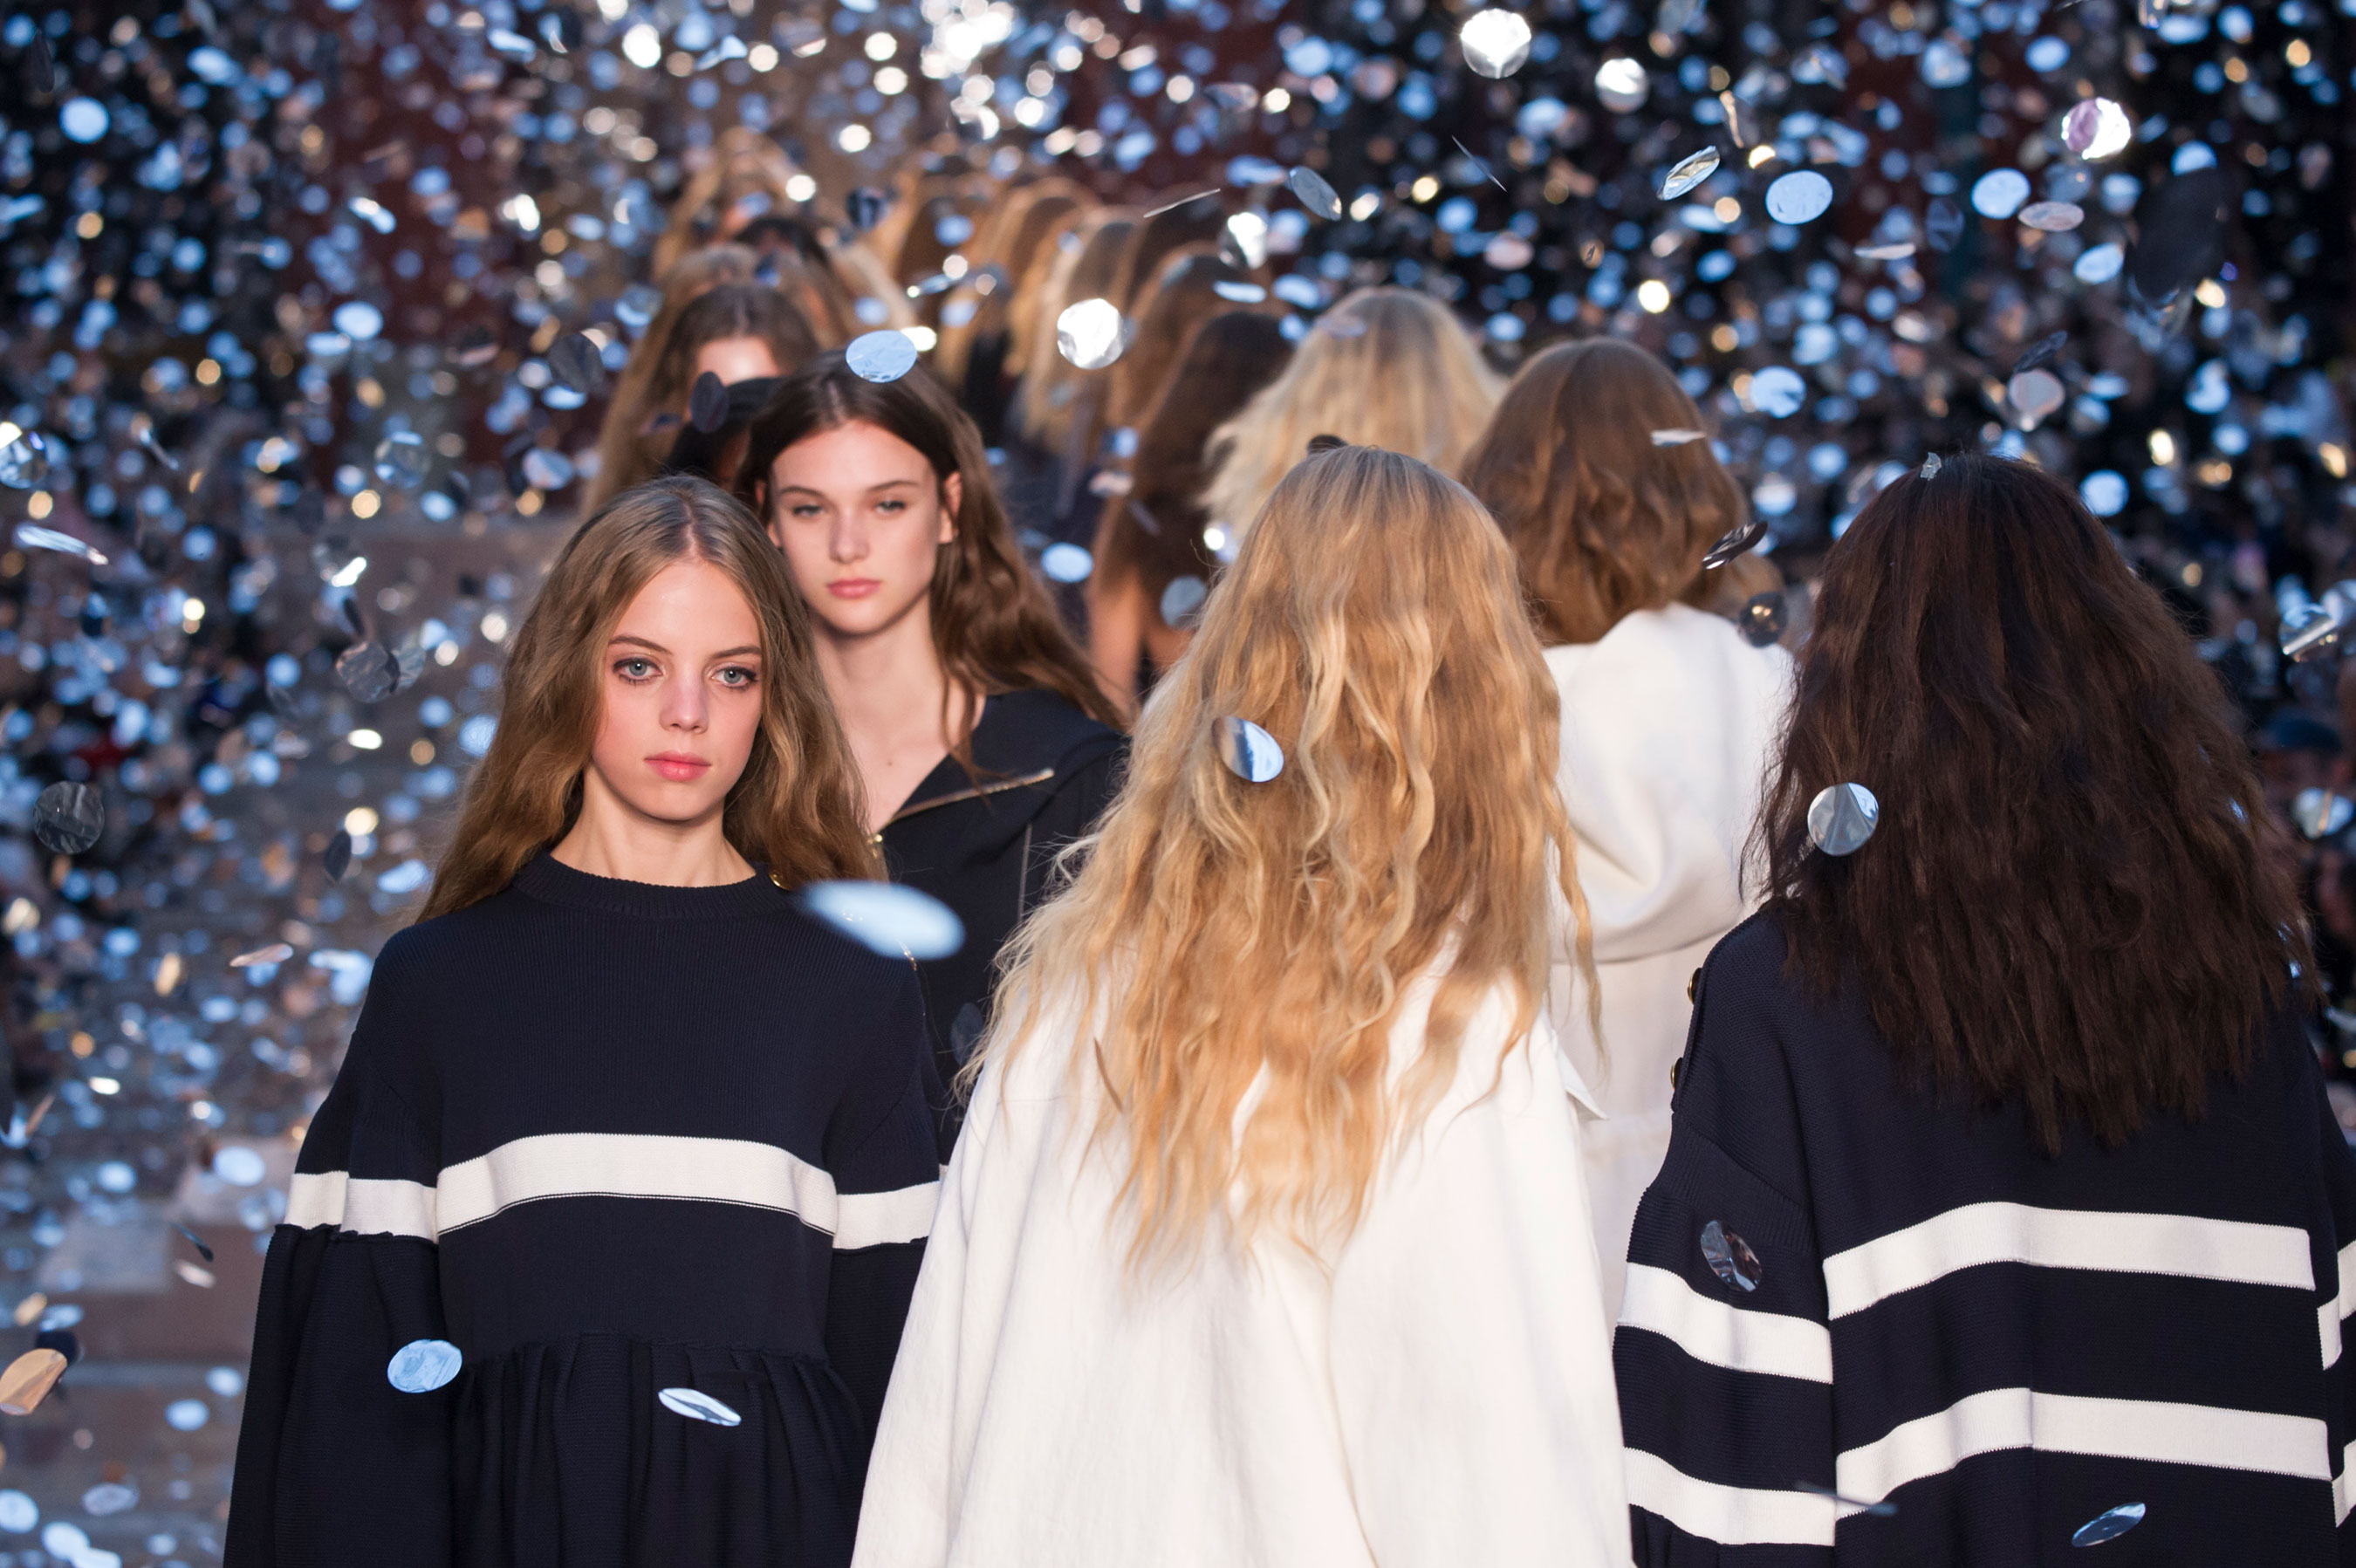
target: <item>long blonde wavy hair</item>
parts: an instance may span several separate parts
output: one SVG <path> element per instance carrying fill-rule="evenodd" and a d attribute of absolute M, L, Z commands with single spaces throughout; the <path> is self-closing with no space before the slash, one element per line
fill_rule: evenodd
<path fill-rule="evenodd" d="M 700 478 L 672 476 L 626 491 L 592 516 L 566 542 L 510 647 L 502 677 L 499 721 L 489 748 L 469 780 L 452 842 L 441 859 L 423 918 L 462 908 L 498 893 L 530 858 L 562 839 L 579 814 L 583 777 L 601 716 L 600 672 L 606 643 L 630 602 L 657 574 L 675 562 L 701 561 L 721 569 L 742 593 L 760 629 L 762 716 L 750 758 L 724 804 L 723 831 L 736 851 L 790 887 L 819 880 L 872 878 L 881 874 L 864 831 L 861 779 L 816 665 L 809 617 L 779 553 L 750 513 L 729 494 Z"/>
<path fill-rule="evenodd" d="M 1522 605 L 1513 558 L 1483 508 L 1461 487 L 1412 457 L 1348 446 L 1309 457 L 1280 484 L 1208 605 L 1194 645 L 1157 690 L 1136 735 L 1126 786 L 1093 836 L 1073 850 L 1076 877 L 1014 938 L 1006 982 L 1008 1004 L 981 1056 L 1021 1052 L 1047 1009 L 1075 1001 L 1092 1035 L 1072 1055 L 1076 1086 L 1098 1074 L 1104 1090 L 1095 1137 L 1127 1146 L 1125 1197 L 1138 1217 L 1131 1264 L 1190 1254 L 1235 1192 L 1239 1241 L 1268 1225 L 1314 1249 L 1350 1234 L 1394 1133 L 1418 1126 L 1454 1076 L 1468 1019 L 1500 983 L 1516 999 L 1510 1049 L 1527 1038 L 1561 942 L 1550 895 L 1569 902 L 1574 960 L 1592 976 L 1587 910 L 1575 876 L 1575 844 L 1556 785 L 1558 697 Z M 1231 714 L 1258 723 L 1284 748 L 1283 770 L 1267 783 L 1247 783 L 1222 764 L 1218 731 Z M 1394 1082 L 1388 1035 L 1414 981 L 1440 971 L 1421 1056 Z M 1233 1129 L 1237 1105 L 1264 1069 L 1266 1086 L 1239 1141 Z"/>
<path fill-rule="evenodd" d="M 1211 437 L 1212 478 L 1204 497 L 1206 514 L 1231 526 L 1249 522 L 1315 435 L 1326 434 L 1412 456 L 1451 473 L 1498 404 L 1504 382 L 1483 361 L 1471 336 L 1442 304 L 1424 295 L 1388 286 L 1359 290 L 1335 304 L 1301 342 L 1287 371 Z"/>

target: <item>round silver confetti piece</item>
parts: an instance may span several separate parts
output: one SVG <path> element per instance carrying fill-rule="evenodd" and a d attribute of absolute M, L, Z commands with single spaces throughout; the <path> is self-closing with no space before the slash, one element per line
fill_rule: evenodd
<path fill-rule="evenodd" d="M 1755 1291 L 1764 1273 L 1759 1259 L 1740 1235 L 1726 1230 L 1719 1220 L 1708 1221 L 1700 1233 L 1700 1250 L 1712 1271 L 1721 1281 L 1748 1293 Z"/>
<path fill-rule="evenodd" d="M 396 431 L 380 441 L 374 453 L 374 468 L 379 480 L 389 486 L 404 490 L 416 489 L 430 475 L 432 456 L 420 435 L 412 431 Z"/>
<path fill-rule="evenodd" d="M 19 548 L 48 551 L 80 556 L 94 564 L 107 564 L 108 557 L 89 543 L 69 533 L 30 523 L 19 523 L 14 532 L 14 541 Z"/>
<path fill-rule="evenodd" d="M 913 339 L 895 328 L 868 332 L 852 340 L 844 350 L 846 365 L 855 373 L 873 383 L 890 383 L 907 374 L 917 362 L 918 351 Z"/>
<path fill-rule="evenodd" d="M 275 965 L 294 957 L 294 950 L 291 944 L 279 942 L 256 950 L 238 954 L 230 960 L 230 968 L 241 969 L 261 965 Z"/>
<path fill-rule="evenodd" d="M 1213 293 L 1218 297 L 1233 303 L 1256 304 L 1264 302 L 1268 297 L 1268 289 L 1255 283 L 1229 280 L 1218 280 L 1212 285 Z"/>
<path fill-rule="evenodd" d="M 1221 759 L 1232 773 L 1250 783 L 1270 782 L 1281 773 L 1285 760 L 1281 747 L 1268 732 L 1251 721 L 1229 715 L 1217 721 L 1216 736 Z"/>
<path fill-rule="evenodd" d="M 657 1397 L 665 1407 L 685 1418 L 725 1427 L 741 1425 L 742 1418 L 734 1409 L 710 1395 L 691 1388 L 675 1387 L 659 1391 Z"/>
<path fill-rule="evenodd" d="M 1809 837 L 1817 849 L 1829 855 L 1843 856 L 1855 853 L 1872 837 L 1878 826 L 1879 801 L 1872 792 L 1861 784 L 1850 782 L 1830 786 L 1819 792 L 1811 802 L 1806 821 Z"/>
<path fill-rule="evenodd" d="M 1460 46 L 1468 67 L 1478 75 L 1494 80 L 1511 75 L 1528 59 L 1532 44 L 1532 31 L 1527 22 L 1518 14 L 1495 8 L 1481 9 L 1466 19 L 1460 31 Z"/>
<path fill-rule="evenodd" d="M 1295 166 L 1286 176 L 1288 186 L 1305 209 L 1320 218 L 1337 220 L 1343 216 L 1344 207 L 1340 198 L 1330 183 L 1318 171 L 1303 166 Z"/>
<path fill-rule="evenodd" d="M 1753 406 L 1760 412 L 1775 418 L 1784 418 L 1798 413 L 1805 403 L 1806 384 L 1798 373 L 1783 366 L 1770 366 L 1757 372 L 1751 381 L 1751 397 Z"/>
<path fill-rule="evenodd" d="M 2003 167 L 1987 172 L 1976 182 L 1970 194 L 1971 207 L 1984 217 L 2001 220 L 2012 218 L 2030 195 L 2030 183 L 2027 177 L 2016 169 Z"/>
<path fill-rule="evenodd" d="M 2066 389 L 2059 378 L 2044 369 L 2034 369 L 2015 375 L 2007 385 L 2008 398 L 2023 419 L 2033 421 L 2040 420 L 2059 410 L 2066 399 Z"/>
<path fill-rule="evenodd" d="M 596 343 L 584 333 L 567 333 L 550 347 L 548 360 L 551 370 L 558 382 L 585 396 L 597 392 L 604 383 L 605 371 L 600 350 Z"/>
<path fill-rule="evenodd" d="M 2102 98 L 2084 100 L 2072 108 L 2063 122 L 2063 139 L 2069 149 L 2089 162 L 2107 157 L 2124 149 L 2132 138 L 2133 125 L 2125 109 L 2115 102 Z"/>
<path fill-rule="evenodd" d="M 24 489 L 37 489 L 47 478 L 50 467 L 48 442 L 39 433 L 21 428 L 12 423 L 0 420 L 0 485 Z"/>
<path fill-rule="evenodd" d="M 2068 231 L 2080 226 L 2085 216 L 2083 209 L 2074 203 L 2064 201 L 2040 201 L 2022 208 L 2017 215 L 2018 220 L 2030 228 L 2048 232 Z"/>
<path fill-rule="evenodd" d="M 1755 596 L 1746 602 L 1737 622 L 1739 629 L 1747 642 L 1755 647 L 1764 648 L 1774 644 L 1781 638 L 1786 624 L 1786 608 L 1782 592 L 1771 590 Z"/>
<path fill-rule="evenodd" d="M 457 1375 L 463 1364 L 463 1355 L 454 1344 L 438 1338 L 421 1338 L 403 1345 L 391 1359 L 387 1370 L 388 1380 L 395 1389 L 407 1393 L 429 1393 L 448 1384 Z"/>
<path fill-rule="evenodd" d="M 1830 181 L 1819 172 L 1804 169 L 1787 173 L 1770 184 L 1763 201 L 1768 214 L 1776 222 L 1790 225 L 1803 224 L 1823 215 L 1831 206 L 1834 191 Z"/>
<path fill-rule="evenodd" d="M 1672 167 L 1659 189 L 1661 199 L 1674 199 L 1684 196 L 1710 177 L 1719 167 L 1720 155 L 1716 145 L 1709 145 L 1683 158 Z"/>
<path fill-rule="evenodd" d="M 105 818 L 103 800 L 98 788 L 88 783 L 60 782 L 47 787 L 37 798 L 34 813 L 34 833 L 39 843 L 57 854 L 72 855 L 81 854 L 96 843 L 103 832 Z"/>
<path fill-rule="evenodd" d="M 1118 307 L 1105 298 L 1089 298 L 1074 303 L 1060 313 L 1056 322 L 1057 348 L 1062 357 L 1079 369 L 1090 371 L 1107 368 L 1118 360 L 1127 345 L 1127 327 Z"/>
<path fill-rule="evenodd" d="M 2334 596 L 2327 596 L 2326 602 L 2309 605 L 2294 617 L 2285 618 L 2279 644 L 2284 656 L 2298 662 L 2316 658 L 2336 647 L 2348 623 L 2344 607 L 2334 602 Z"/>
<path fill-rule="evenodd" d="M 398 656 L 390 650 L 371 641 L 362 641 L 348 648 L 336 660 L 336 671 L 353 698 L 364 703 L 375 703 L 394 693 L 401 684 L 402 672 Z"/>
<path fill-rule="evenodd" d="M 696 430 L 708 434 L 717 431 L 725 423 L 729 402 L 726 385 L 716 373 L 707 371 L 698 375 L 690 391 L 689 421 Z"/>
<path fill-rule="evenodd" d="M 2343 831 L 2356 816 L 2356 802 L 2323 788 L 2308 788 L 2298 792 L 2293 802 L 2292 814 L 2302 833 L 2310 840 L 2320 840 Z"/>
<path fill-rule="evenodd" d="M 1753 516 L 1719 538 L 1706 554 L 1702 564 L 1704 570 L 1714 569 L 1747 553 L 1768 533 L 1769 520 L 1762 516 Z"/>
<path fill-rule="evenodd" d="M 2076 1547 L 2087 1547 L 2100 1544 L 2117 1538 L 2142 1522 L 2147 1514 L 2147 1506 L 2141 1502 L 2131 1502 L 2113 1508 L 2080 1527 L 2072 1536 L 2072 1544 Z"/>
<path fill-rule="evenodd" d="M 1677 446 L 1706 439 L 1706 433 L 1697 429 L 1675 427 L 1651 430 L 1650 435 L 1652 444 L 1656 446 Z"/>
<path fill-rule="evenodd" d="M 1093 557 L 1085 547 L 1066 542 L 1050 543 L 1042 553 L 1039 564 L 1043 574 L 1055 583 L 1070 585 L 1085 582 L 1093 572 Z"/>
<path fill-rule="evenodd" d="M 1599 102 L 1607 109 L 1617 113 L 1632 113 L 1642 108 L 1649 97 L 1650 82 L 1648 74 L 1637 60 L 1624 56 L 1606 59 L 1597 70 L 1594 81 Z"/>
<path fill-rule="evenodd" d="M 949 956 L 961 949 L 966 935 L 960 920 L 945 904 L 916 889 L 889 883 L 863 881 L 830 881 L 811 884 L 800 890 L 796 900 L 805 912 L 846 937 L 885 957 L 933 960 Z"/>
<path fill-rule="evenodd" d="M 1209 591 L 1200 578 L 1191 575 L 1183 575 L 1172 579 L 1161 596 L 1158 609 L 1164 624 L 1174 628 L 1192 628 Z"/>

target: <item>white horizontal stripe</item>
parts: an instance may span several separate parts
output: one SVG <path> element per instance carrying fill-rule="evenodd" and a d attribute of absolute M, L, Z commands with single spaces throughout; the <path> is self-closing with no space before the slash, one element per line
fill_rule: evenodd
<path fill-rule="evenodd" d="M 928 1234 L 938 1183 L 841 1199 L 829 1173 L 775 1145 L 736 1140 L 641 1134 L 564 1133 L 519 1139 L 441 1172 L 440 1219 L 444 1232 L 480 1221 L 518 1204 L 551 1197 L 604 1196 L 726 1202 L 792 1213 L 815 1229 L 833 1233 L 843 1249 L 919 1239 Z"/>
<path fill-rule="evenodd" d="M 1620 1325 L 1662 1334 L 1696 1359 L 1737 1371 L 1771 1374 L 1824 1383 L 1833 1381 L 1830 1336 L 1826 1326 L 1796 1316 L 1744 1309 L 1731 1301 L 1715 1299 L 1697 1291 L 1680 1275 L 1657 1267 L 1632 1264 L 1627 1268 Z"/>
<path fill-rule="evenodd" d="M 937 1181 L 920 1186 L 874 1194 L 843 1194 L 839 1197 L 834 1247 L 847 1251 L 876 1245 L 920 1240 L 928 1237 L 937 1202 L 940 1184 Z"/>
<path fill-rule="evenodd" d="M 2008 1203 L 1984 1203 L 1963 1207 L 1824 1259 L 1830 1318 L 1837 1319 L 1961 1270 L 1987 1263 L 2019 1262 L 2044 1267 L 2163 1274 L 2307 1289 L 2314 1288 L 2307 1232 L 2297 1228 L 2162 1214 L 2048 1209 Z"/>
<path fill-rule="evenodd" d="M 436 1193 L 434 1187 L 400 1179 L 350 1178 L 345 1171 L 294 1175 L 290 1183 L 285 1223 L 298 1227 L 330 1226 L 358 1234 L 391 1234 L 433 1240 L 436 1237 Z"/>
<path fill-rule="evenodd" d="M 2197 1405 L 2055 1395 L 2013 1387 L 1971 1395 L 1943 1412 L 1903 1423 L 1876 1442 L 1840 1455 L 1837 1463 L 1837 1491 L 1858 1503 L 1874 1504 L 1912 1481 L 1944 1473 L 1973 1455 L 2021 1448 L 2329 1479 L 2330 1473 L 2327 1427 L 2318 1419 Z"/>
<path fill-rule="evenodd" d="M 2340 1249 L 2336 1260 L 2335 1297 L 2319 1306 L 2322 1365 L 2328 1369 L 2338 1361 L 2342 1348 L 2342 1324 L 2356 1309 L 2356 1242 Z"/>
<path fill-rule="evenodd" d="M 1649 1452 L 1631 1447 L 1622 1451 L 1628 1501 L 1665 1520 L 1679 1530 L 1723 1546 L 1773 1544 L 1831 1546 L 1836 1542 L 1837 1506 L 1831 1498 L 1803 1492 L 1740 1488 L 1697 1480 Z"/>
<path fill-rule="evenodd" d="M 2356 1502 L 2356 1475 L 2351 1475 L 2351 1468 L 2356 1468 L 2356 1443 L 2351 1443 L 2342 1452 L 2340 1471 L 2333 1477 L 2333 1491 L 2335 1509 L 2335 1524 L 2344 1523 Z"/>
<path fill-rule="evenodd" d="M 830 1174 L 777 1146 L 735 1140 L 630 1134 L 568 1133 L 523 1138 L 442 1170 L 437 1188 L 412 1182 L 351 1178 L 344 1171 L 297 1175 L 290 1185 L 287 1223 L 298 1226 L 333 1225 L 357 1233 L 392 1233 L 433 1240 L 529 1201 L 566 1197 L 616 1197 L 723 1202 L 792 1213 L 814 1229 L 830 1233 L 839 1251 L 923 1240 L 929 1232 L 938 1193 L 937 1180 L 887 1192 L 839 1195 Z"/>

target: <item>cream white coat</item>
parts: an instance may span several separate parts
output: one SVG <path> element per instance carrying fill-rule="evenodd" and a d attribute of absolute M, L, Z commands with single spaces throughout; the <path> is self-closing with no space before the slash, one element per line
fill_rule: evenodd
<path fill-rule="evenodd" d="M 1599 641 L 1546 650 L 1561 698 L 1559 785 L 1578 842 L 1578 877 L 1590 908 L 1601 993 L 1603 1049 L 1600 1060 L 1584 989 L 1569 965 L 1558 969 L 1549 1005 L 1569 1058 L 1595 1090 L 1608 1118 L 1585 1129 L 1587 1187 L 1603 1272 L 1608 1311 L 1617 1319 L 1633 1218 L 1665 1153 L 1670 1132 L 1671 1067 L 1682 1053 L 1691 1012 L 1688 982 L 1712 946 L 1756 906 L 1761 889 L 1744 885 L 1742 861 L 1767 767 L 1790 701 L 1794 662 L 1782 649 L 1751 647 L 1726 619 L 1682 606 L 1629 614 Z"/>
<path fill-rule="evenodd" d="M 1530 1042 L 1499 1060 L 1511 1014 L 1494 997 L 1468 1028 L 1455 1083 L 1382 1171 L 1363 1223 L 1326 1264 L 1274 1241 L 1242 1256 L 1215 1241 L 1188 1267 L 1137 1280 L 1126 1269 L 1129 1228 L 1114 1210 L 1125 1165 L 1103 1143 L 1083 1154 L 1098 1105 L 1093 1074 L 1075 1092 L 1066 1069 L 1078 1032 L 1067 1015 L 985 1072 L 948 1170 L 871 1464 L 853 1568 L 1585 1568 L 1630 1561 L 1617 1410 L 1596 1252 L 1585 1226 L 1562 1222 L 1583 1204 L 1577 1085 L 1543 1016 Z M 1392 1038 L 1395 1071 L 1419 1053 L 1429 982 L 1411 995 Z"/>

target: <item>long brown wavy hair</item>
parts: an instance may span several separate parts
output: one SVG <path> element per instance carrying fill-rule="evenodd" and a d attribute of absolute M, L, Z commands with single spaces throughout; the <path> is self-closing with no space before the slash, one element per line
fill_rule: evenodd
<path fill-rule="evenodd" d="M 1794 971 L 1821 996 L 1853 982 L 1903 1070 L 1989 1106 L 2018 1101 L 2049 1152 L 2072 1122 L 2115 1145 L 2157 1113 L 2199 1114 L 2211 1076 L 2247 1065 L 2263 1019 L 2312 972 L 2294 886 L 2268 853 L 2268 808 L 2221 686 L 2152 587 L 2138 580 L 2072 490 L 2027 465 L 1970 454 L 1894 482 L 1865 507 L 1827 557 L 1814 631 L 1799 655 L 1796 703 L 1757 832 Z M 1865 784 L 1879 800 L 1879 827 L 1864 847 L 1842 858 L 1812 851 L 1805 819 L 1816 792 L 1845 780 Z"/>
<path fill-rule="evenodd" d="M 1543 636 L 1550 643 L 1590 643 L 1600 639 L 1627 614 L 1700 595 L 1701 562 L 1711 544 L 1747 515 L 1742 491 L 1703 439 L 1657 446 L 1655 430 L 1706 430 L 1699 410 L 1665 364 L 1642 347 L 1610 338 L 1553 345 L 1532 359 L 1518 373 L 1462 467 L 1463 481 L 1491 510 L 1516 553 Z"/>
<path fill-rule="evenodd" d="M 751 282 L 760 262 L 755 252 L 747 247 L 723 243 L 690 252 L 657 275 L 663 301 L 632 349 L 609 394 L 601 422 L 598 441 L 599 467 L 584 496 L 582 506 L 593 512 L 631 484 L 650 476 L 652 469 L 640 471 L 638 455 L 646 424 L 658 406 L 648 395 L 657 363 L 681 312 L 704 293 L 724 284 Z"/>
<path fill-rule="evenodd" d="M 952 474 L 960 478 L 961 499 L 953 521 L 954 536 L 938 553 L 928 600 L 934 646 L 953 695 L 959 689 L 985 694 L 1023 690 L 1051 690 L 1106 724 L 1119 727 L 1123 721 L 1101 691 L 1042 585 L 1026 565 L 997 493 L 978 429 L 937 380 L 919 366 L 887 384 L 869 381 L 851 370 L 839 351 L 813 358 L 784 381 L 752 423 L 736 495 L 764 524 L 773 520 L 772 468 L 779 454 L 806 438 L 851 424 L 871 424 L 920 452 L 944 488 Z"/>
<path fill-rule="evenodd" d="M 1308 458 L 1280 484 L 1209 604 L 1197 639 L 1145 710 L 1122 793 L 1080 847 L 1076 880 L 1017 933 L 1003 993 L 1010 1000 L 982 1054 L 1026 1050 L 1046 1009 L 1075 1000 L 1088 1030 L 1071 1055 L 1076 1084 L 1102 1076 L 1098 1136 L 1121 1152 L 1139 1223 L 1131 1263 L 1186 1256 L 1237 1190 L 1237 1239 L 1265 1224 L 1314 1248 L 1341 1240 L 1355 1226 L 1393 1133 L 1416 1127 L 1454 1076 L 1467 1023 L 1500 986 L 1515 1002 L 1507 1050 L 1528 1036 L 1565 939 L 1591 977 L 1586 908 L 1575 875 L 1575 843 L 1555 783 L 1559 699 L 1523 607 L 1511 556 L 1480 504 L 1451 479 L 1398 453 L 1344 446 Z M 1221 762 L 1218 728 L 1230 714 L 1258 723 L 1284 748 L 1284 768 L 1271 781 L 1247 784 Z M 1416 980 L 1439 970 L 1421 1056 L 1395 1080 L 1388 1035 Z M 1237 1142 L 1237 1107 L 1263 1069 L 1266 1088 Z M 1571 933 L 1553 924 L 1557 893 L 1575 915 Z"/>
<path fill-rule="evenodd" d="M 591 517 L 568 540 L 510 647 L 503 673 L 500 718 L 489 748 L 469 780 L 452 842 L 439 863 L 423 918 L 465 908 L 503 890 L 526 862 L 560 841 L 577 819 L 585 768 L 600 718 L 600 669 L 612 630 L 638 592 L 665 567 L 682 561 L 706 562 L 723 572 L 743 594 L 761 630 L 763 715 L 746 768 L 726 800 L 723 830 L 736 851 L 790 887 L 819 880 L 871 878 L 881 875 L 864 830 L 861 779 L 817 669 L 807 614 L 778 552 L 751 515 L 725 492 L 701 479 L 672 476 L 626 491 Z"/>

